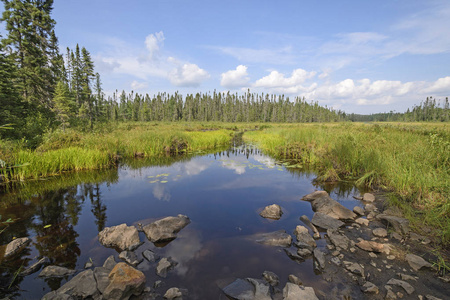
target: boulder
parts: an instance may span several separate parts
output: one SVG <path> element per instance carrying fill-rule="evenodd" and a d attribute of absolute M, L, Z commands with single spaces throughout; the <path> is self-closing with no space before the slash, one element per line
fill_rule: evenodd
<path fill-rule="evenodd" d="M 415 290 L 410 284 L 404 281 L 392 278 L 386 283 L 389 285 L 394 285 L 402 287 L 409 295 L 413 293 Z"/>
<path fill-rule="evenodd" d="M 144 260 L 142 259 L 143 258 L 139 259 L 138 258 L 134 252 L 130 251 L 123 251 L 119 254 L 119 258 L 125 261 L 132 266 L 135 267 Z"/>
<path fill-rule="evenodd" d="M 400 217 L 388 215 L 386 214 L 380 214 L 376 216 L 377 219 L 383 221 L 387 223 L 394 228 L 395 231 L 404 235 L 408 234 L 409 232 L 409 221 L 406 219 Z"/>
<path fill-rule="evenodd" d="M 353 208 L 353 212 L 354 212 L 359 215 L 363 216 L 365 214 L 365 210 L 362 207 L 356 206 Z"/>
<path fill-rule="evenodd" d="M 177 237 L 177 233 L 191 222 L 187 216 L 179 214 L 179 215 L 175 217 L 171 216 L 156 221 L 143 227 L 143 230 L 149 240 L 154 243 L 170 241 Z"/>
<path fill-rule="evenodd" d="M 245 279 L 236 279 L 234 282 L 223 288 L 223 292 L 232 299 L 243 300 L 268 300 L 272 299 L 270 295 L 270 287 L 265 281 L 251 278 L 247 278 Z"/>
<path fill-rule="evenodd" d="M 311 235 L 310 235 L 308 230 L 306 227 L 299 225 L 298 225 L 295 230 L 294 233 L 296 236 L 298 241 L 309 245 L 314 248 L 315 247 L 317 246 L 315 241 Z"/>
<path fill-rule="evenodd" d="M 317 228 L 314 226 L 306 215 L 304 215 L 300 217 L 300 220 L 303 222 L 309 227 L 313 230 L 313 235 L 314 239 L 320 239 L 320 234 Z"/>
<path fill-rule="evenodd" d="M 301 200 L 310 201 L 312 207 L 315 212 L 319 212 L 330 216 L 336 219 L 347 220 L 356 218 L 356 214 L 346 208 L 336 201 L 329 197 L 328 193 L 324 191 L 317 191 L 303 197 Z"/>
<path fill-rule="evenodd" d="M 368 202 L 374 202 L 375 200 L 375 196 L 372 194 L 370 193 L 366 193 L 363 195 L 363 199 L 361 200 Z"/>
<path fill-rule="evenodd" d="M 268 271 L 264 271 L 262 275 L 264 280 L 272 286 L 277 286 L 279 283 L 279 278 L 275 273 Z"/>
<path fill-rule="evenodd" d="M 331 229 L 335 230 L 345 225 L 345 223 L 341 221 L 322 213 L 318 212 L 314 214 L 314 215 L 311 222 L 316 226 L 325 229 Z"/>
<path fill-rule="evenodd" d="M 96 267 L 93 272 L 95 280 L 96 280 L 97 284 L 97 288 L 101 294 L 104 294 L 105 289 L 107 288 L 110 282 L 109 277 L 109 273 L 110 273 L 112 269 L 108 269 L 104 267 Z"/>
<path fill-rule="evenodd" d="M 286 247 L 290 247 L 291 243 L 292 243 L 292 239 L 291 235 L 287 234 L 285 230 L 281 230 L 273 232 L 259 234 L 255 235 L 256 241 L 256 242 L 267 245 L 274 246 Z"/>
<path fill-rule="evenodd" d="M 165 278 L 167 275 L 168 271 L 174 268 L 178 263 L 172 260 L 171 257 L 167 257 L 169 258 L 162 258 L 159 262 L 156 268 L 156 272 L 158 276 Z"/>
<path fill-rule="evenodd" d="M 377 237 L 381 237 L 383 238 L 387 236 L 387 232 L 386 229 L 382 228 L 377 228 L 372 231 L 373 235 Z"/>
<path fill-rule="evenodd" d="M 283 300 L 296 300 L 300 299 L 305 300 L 318 300 L 318 298 L 315 293 L 313 288 L 311 287 L 306 287 L 302 286 L 292 283 L 288 282 L 283 290 Z"/>
<path fill-rule="evenodd" d="M 424 267 L 431 268 L 432 265 L 421 257 L 413 254 L 407 254 L 405 258 L 411 267 L 412 268 L 416 271 L 417 271 Z"/>
<path fill-rule="evenodd" d="M 277 220 L 280 219 L 283 213 L 280 206 L 276 204 L 271 204 L 273 205 L 266 206 L 262 212 L 261 211 L 260 216 L 265 217 L 263 218 L 268 218 Z"/>
<path fill-rule="evenodd" d="M 356 242 L 356 246 L 363 250 L 370 252 L 383 252 L 384 249 L 384 245 L 373 241 L 372 241 L 363 240 L 357 243 Z"/>
<path fill-rule="evenodd" d="M 107 247 L 116 248 L 121 250 L 119 251 L 130 250 L 134 250 L 140 245 L 140 241 L 137 229 L 133 226 L 128 226 L 124 223 L 116 226 L 108 227 L 104 229 L 98 234 L 99 242 L 103 245 Z"/>
<path fill-rule="evenodd" d="M 97 288 L 97 284 L 93 274 L 93 271 L 90 269 L 80 273 L 73 278 L 58 289 L 45 295 L 42 299 L 97 299 L 101 296 Z"/>
<path fill-rule="evenodd" d="M 62 277 L 74 274 L 77 271 L 66 268 L 58 266 L 54 266 L 52 265 L 44 268 L 38 276 L 41 277 Z"/>
<path fill-rule="evenodd" d="M 163 297 L 166 299 L 170 300 L 175 299 L 181 299 L 182 295 L 182 292 L 177 287 L 173 287 L 169 289 L 168 289 L 164 295 Z"/>
<path fill-rule="evenodd" d="M 15 239 L 9 243 L 7 244 L 4 255 L 4 259 L 8 259 L 14 256 L 26 248 L 26 247 L 31 241 L 32 240 L 26 237 L 22 237 L 24 238 L 19 238 Z"/>
<path fill-rule="evenodd" d="M 361 218 L 357 218 L 355 221 L 357 224 L 362 225 L 368 226 L 369 224 L 369 220 L 367 219 Z"/>
<path fill-rule="evenodd" d="M 327 235 L 333 245 L 342 249 L 347 250 L 350 244 L 350 239 L 345 236 L 340 234 L 333 230 L 329 230 L 331 229 L 327 230 Z"/>
<path fill-rule="evenodd" d="M 133 295 L 138 295 L 142 293 L 145 287 L 146 279 L 144 274 L 140 271 L 134 268 L 123 262 L 119 262 L 112 270 L 109 275 L 110 282 L 104 291 L 103 296 L 106 299 L 127 299 Z"/>

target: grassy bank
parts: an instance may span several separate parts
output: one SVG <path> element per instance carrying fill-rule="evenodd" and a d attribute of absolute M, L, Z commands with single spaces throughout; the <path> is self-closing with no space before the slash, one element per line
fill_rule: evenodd
<path fill-rule="evenodd" d="M 421 124 L 407 123 L 397 124 L 389 123 L 369 124 L 340 123 L 336 124 L 319 124 L 279 125 L 260 131 L 249 132 L 244 135 L 245 140 L 256 144 L 266 152 L 277 157 L 296 158 L 315 167 L 318 171 L 319 180 L 328 181 L 355 179 L 357 184 L 373 188 L 380 188 L 392 192 L 391 204 L 399 206 L 417 228 L 424 223 L 435 229 L 444 244 L 450 244 L 450 129 L 449 124 Z"/>
<path fill-rule="evenodd" d="M 0 158 L 7 164 L 8 168 L 3 168 L 3 180 L 20 180 L 33 179 L 60 174 L 67 171 L 72 171 L 104 168 L 114 165 L 118 158 L 145 157 L 154 157 L 203 150 L 210 150 L 220 146 L 227 145 L 233 137 L 236 127 L 225 124 L 219 124 L 209 123 L 205 125 L 198 123 L 123 123 L 99 129 L 91 133 L 83 133 L 75 130 L 57 131 L 48 133 L 44 138 L 44 142 L 35 150 L 24 149 L 20 143 L 15 143 L 0 141 Z"/>

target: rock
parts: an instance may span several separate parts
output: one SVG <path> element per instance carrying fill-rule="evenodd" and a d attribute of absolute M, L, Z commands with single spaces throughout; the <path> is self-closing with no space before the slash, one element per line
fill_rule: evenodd
<path fill-rule="evenodd" d="M 368 281 L 361 287 L 361 290 L 365 293 L 378 294 L 379 292 L 379 288 L 374 284 Z"/>
<path fill-rule="evenodd" d="M 394 285 L 402 287 L 409 295 L 413 293 L 415 290 L 410 284 L 406 282 L 401 280 L 391 278 L 387 283 L 389 285 Z"/>
<path fill-rule="evenodd" d="M 297 254 L 303 258 L 304 258 L 312 254 L 312 251 L 308 249 L 298 249 L 297 252 Z"/>
<path fill-rule="evenodd" d="M 370 213 L 371 212 L 375 212 L 377 209 L 375 205 L 371 204 L 366 204 L 364 207 L 365 211 Z"/>
<path fill-rule="evenodd" d="M 117 263 L 116 262 L 113 255 L 112 255 L 108 257 L 105 261 L 103 265 L 103 267 L 109 270 L 110 271 L 114 268 Z"/>
<path fill-rule="evenodd" d="M 327 235 L 333 245 L 342 249 L 347 250 L 350 244 L 350 241 L 346 236 L 339 234 L 335 231 L 329 229 L 328 231 L 327 229 Z"/>
<path fill-rule="evenodd" d="M 303 262 L 305 260 L 302 256 L 298 255 L 298 253 L 291 251 L 293 250 L 287 249 L 285 248 L 284 250 L 286 254 L 287 254 L 289 258 L 295 261 L 299 262 Z"/>
<path fill-rule="evenodd" d="M 375 200 L 375 196 L 372 194 L 370 193 L 366 193 L 363 195 L 363 199 L 361 200 L 368 202 L 374 202 Z"/>
<path fill-rule="evenodd" d="M 110 273 L 112 269 L 108 269 L 104 267 L 96 267 L 93 272 L 95 280 L 96 280 L 97 284 L 97 288 L 102 295 L 108 286 L 110 282 L 109 277 L 109 273 Z"/>
<path fill-rule="evenodd" d="M 270 284 L 272 286 L 277 286 L 279 283 L 279 278 L 275 273 L 268 271 L 264 271 L 262 275 L 264 280 Z"/>
<path fill-rule="evenodd" d="M 125 261 L 132 266 L 135 267 L 144 260 L 142 259 L 138 259 L 135 253 L 131 251 L 123 251 L 119 254 L 119 258 Z"/>
<path fill-rule="evenodd" d="M 287 234 L 285 230 L 281 230 L 277 231 L 268 233 L 264 233 L 255 235 L 256 239 L 256 242 L 267 245 L 275 246 L 288 247 L 292 244 L 292 239 L 291 235 Z"/>
<path fill-rule="evenodd" d="M 276 204 L 271 204 L 273 205 L 266 206 L 262 212 L 261 211 L 260 216 L 265 217 L 263 218 L 268 218 L 277 220 L 280 219 L 283 213 L 280 206 Z"/>
<path fill-rule="evenodd" d="M 167 276 L 167 272 L 177 265 L 177 262 L 173 261 L 170 257 L 166 258 L 162 258 L 159 262 L 156 268 L 156 272 L 158 276 L 165 278 Z"/>
<path fill-rule="evenodd" d="M 32 240 L 26 237 L 22 237 L 24 238 L 19 238 L 15 239 L 9 243 L 7 244 L 4 255 L 4 259 L 8 259 L 14 256 L 19 253 L 26 248 L 26 247 L 31 241 Z"/>
<path fill-rule="evenodd" d="M 337 257 L 332 257 L 330 261 L 334 264 L 338 266 L 342 265 L 341 264 L 341 260 Z"/>
<path fill-rule="evenodd" d="M 397 277 L 398 275 L 401 279 L 402 280 L 412 280 L 417 281 L 417 278 L 416 278 L 412 276 L 400 273 L 397 273 Z"/>
<path fill-rule="evenodd" d="M 111 227 L 107 227 L 101 231 L 98 235 L 99 241 L 103 246 L 120 249 L 120 251 L 129 250 L 134 250 L 140 245 L 140 241 L 137 229 L 133 226 L 127 226 L 125 223 L 123 224 Z"/>
<path fill-rule="evenodd" d="M 388 289 L 385 297 L 385 300 L 393 300 L 397 299 L 397 296 L 396 295 L 392 290 Z"/>
<path fill-rule="evenodd" d="M 243 300 L 255 300 L 259 299 L 263 300 L 267 300 L 271 299 L 269 287 L 264 281 L 250 278 L 244 279 L 246 280 L 241 279 L 237 279 L 232 283 L 224 288 L 223 287 L 223 292 L 232 299 Z"/>
<path fill-rule="evenodd" d="M 327 215 L 319 212 L 318 212 L 314 214 L 314 215 L 311 222 L 316 226 L 325 229 L 331 229 L 335 230 L 345 225 L 345 223 Z"/>
<path fill-rule="evenodd" d="M 38 276 L 41 277 L 62 277 L 74 274 L 76 271 L 77 270 L 73 270 L 62 267 L 56 266 L 48 266 L 44 268 Z"/>
<path fill-rule="evenodd" d="M 90 269 L 80 273 L 74 277 L 69 281 L 62 286 L 57 290 L 47 294 L 42 299 L 98 299 L 100 295 L 99 291 L 97 289 L 97 284 L 93 274 L 93 271 Z"/>
<path fill-rule="evenodd" d="M 374 236 L 379 237 L 383 237 L 381 238 L 387 237 L 387 231 L 383 228 L 377 228 L 372 231 L 372 232 Z"/>
<path fill-rule="evenodd" d="M 375 218 L 376 218 L 377 214 L 377 213 L 373 211 L 369 213 L 366 218 L 369 220 L 371 220 Z"/>
<path fill-rule="evenodd" d="M 413 254 L 407 254 L 405 258 L 411 267 L 412 268 L 416 271 L 417 271 L 424 267 L 431 268 L 432 265 L 421 257 Z"/>
<path fill-rule="evenodd" d="M 283 290 L 283 300 L 296 300 L 300 299 L 305 300 L 318 300 L 318 298 L 315 293 L 313 288 L 312 287 L 308 287 L 300 286 L 299 285 L 288 282 Z"/>
<path fill-rule="evenodd" d="M 313 230 L 313 237 L 314 239 L 318 239 L 320 238 L 320 234 L 318 230 L 312 223 L 306 215 L 304 215 L 300 217 L 300 220 L 303 222 L 309 227 Z"/>
<path fill-rule="evenodd" d="M 431 243 L 431 240 L 425 236 L 419 235 L 413 232 L 410 232 L 410 239 L 414 241 L 419 242 L 426 245 L 427 244 Z"/>
<path fill-rule="evenodd" d="M 363 218 L 359 218 L 355 220 L 356 223 L 360 225 L 363 225 L 368 226 L 369 224 L 369 220 Z"/>
<path fill-rule="evenodd" d="M 154 243 L 160 242 L 171 241 L 177 237 L 177 233 L 191 222 L 187 216 L 179 214 L 177 217 L 170 216 L 156 221 L 143 227 L 143 230 L 150 241 Z"/>
<path fill-rule="evenodd" d="M 348 271 L 352 273 L 360 276 L 364 278 L 364 270 L 362 266 L 360 264 L 352 262 L 346 261 L 343 262 L 343 263 L 345 267 Z"/>
<path fill-rule="evenodd" d="M 312 252 L 314 248 L 311 246 L 305 243 L 299 242 L 298 241 L 293 243 L 294 246 L 300 249 L 306 249 L 310 251 L 312 254 Z"/>
<path fill-rule="evenodd" d="M 49 263 L 49 259 L 47 257 L 43 257 L 45 258 L 42 258 L 38 261 L 23 271 L 21 273 L 22 276 L 26 276 L 36 272 L 42 267 L 42 265 Z"/>
<path fill-rule="evenodd" d="M 290 282 L 297 285 L 302 285 L 302 281 L 296 276 L 292 274 L 291 273 L 288 277 L 289 282 Z"/>
<path fill-rule="evenodd" d="M 91 259 L 85 263 L 84 268 L 84 269 L 88 269 L 92 267 L 93 267 L 94 264 L 93 263 Z"/>
<path fill-rule="evenodd" d="M 325 267 L 325 258 L 324 253 L 317 248 L 315 250 L 314 248 L 313 254 L 315 261 L 317 264 L 319 271 L 324 269 Z"/>
<path fill-rule="evenodd" d="M 301 200 L 310 201 L 312 207 L 315 212 L 319 212 L 330 216 L 336 219 L 346 220 L 355 218 L 356 214 L 346 208 L 336 201 L 329 197 L 328 193 L 324 191 L 317 191 L 303 197 Z"/>
<path fill-rule="evenodd" d="M 173 287 L 169 289 L 168 289 L 164 295 L 164 298 L 169 300 L 176 299 L 176 298 L 181 299 L 182 295 L 181 291 L 177 287 Z"/>
<path fill-rule="evenodd" d="M 365 210 L 362 208 L 358 206 L 356 206 L 353 208 L 353 212 L 359 215 L 363 216 L 365 214 Z"/>
<path fill-rule="evenodd" d="M 138 295 L 142 293 L 145 287 L 146 279 L 144 274 L 140 271 L 134 268 L 123 262 L 119 262 L 110 272 L 109 277 L 110 282 L 104 291 L 103 296 L 106 299 L 127 299 L 133 295 Z"/>
<path fill-rule="evenodd" d="M 387 223 L 393 227 L 395 231 L 404 235 L 408 234 L 409 232 L 409 221 L 406 219 L 400 217 L 387 215 L 385 214 L 378 214 L 376 218 Z"/>
<path fill-rule="evenodd" d="M 309 245 L 314 248 L 315 247 L 317 246 L 315 241 L 311 235 L 310 235 L 308 230 L 306 227 L 299 225 L 298 225 L 295 230 L 294 233 L 296 236 L 298 241 Z"/>
<path fill-rule="evenodd" d="M 160 258 L 159 255 L 158 255 L 152 251 L 148 249 L 146 250 L 142 253 L 143 257 L 149 261 L 150 262 L 155 262 Z"/>
<path fill-rule="evenodd" d="M 356 242 L 356 246 L 363 250 L 370 252 L 383 252 L 384 246 L 384 245 L 373 241 L 369 241 L 363 240 L 357 243 Z"/>

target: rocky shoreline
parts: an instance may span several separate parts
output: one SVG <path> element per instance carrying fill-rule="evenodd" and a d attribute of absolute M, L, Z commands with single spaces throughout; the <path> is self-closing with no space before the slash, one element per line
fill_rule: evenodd
<path fill-rule="evenodd" d="M 299 216 L 300 224 L 294 228 L 254 235 L 247 237 L 255 242 L 274 247 L 274 251 L 282 249 L 294 264 L 312 260 L 315 273 L 334 286 L 331 293 L 325 293 L 312 287 L 303 286 L 301 279 L 291 274 L 284 287 L 279 286 L 280 278 L 268 269 L 258 278 L 238 278 L 221 289 L 229 299 L 367 299 L 446 299 L 450 293 L 450 275 L 441 276 L 435 266 L 421 256 L 427 257 L 425 247 L 431 240 L 410 230 L 408 221 L 391 209 L 383 210 L 383 201 L 369 193 L 357 198 L 364 203 L 364 208 L 358 206 L 350 210 L 331 198 L 325 191 L 317 191 L 303 197 L 302 201 L 309 201 L 315 214 L 310 221 L 307 216 Z M 170 257 L 161 257 L 148 248 L 138 254 L 135 250 L 143 244 L 139 237 L 139 231 L 143 232 L 150 242 L 162 245 L 176 239 L 178 233 L 191 222 L 187 216 L 179 215 L 160 219 L 147 225 L 130 226 L 123 224 L 106 228 L 98 234 L 98 240 L 103 246 L 116 249 L 119 254 L 108 258 L 101 266 L 96 266 L 91 262 L 86 263 L 85 270 L 79 271 L 48 265 L 48 259 L 42 258 L 22 272 L 19 276 L 26 276 L 39 271 L 43 267 L 39 277 L 67 277 L 78 273 L 58 289 L 45 295 L 43 299 L 190 299 L 188 290 L 176 287 L 169 287 L 163 295 L 157 293 L 166 277 L 178 264 Z M 3 259 L 10 259 L 22 251 L 32 241 L 26 237 L 13 240 L 7 245 Z M 262 217 L 277 220 L 282 217 L 283 211 L 279 205 L 274 204 L 264 208 L 260 214 Z M 160 280 L 149 283 L 139 267 L 143 262 L 153 265 Z"/>

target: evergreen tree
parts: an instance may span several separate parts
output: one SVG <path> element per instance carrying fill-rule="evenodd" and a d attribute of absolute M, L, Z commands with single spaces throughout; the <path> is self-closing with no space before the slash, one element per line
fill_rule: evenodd
<path fill-rule="evenodd" d="M 73 101 L 70 94 L 69 89 L 67 84 L 62 81 L 59 81 L 55 89 L 53 101 L 53 110 L 55 113 L 57 119 L 60 123 L 63 128 L 63 132 L 65 129 L 69 124 L 69 121 L 72 116 L 71 110 L 72 112 Z"/>

